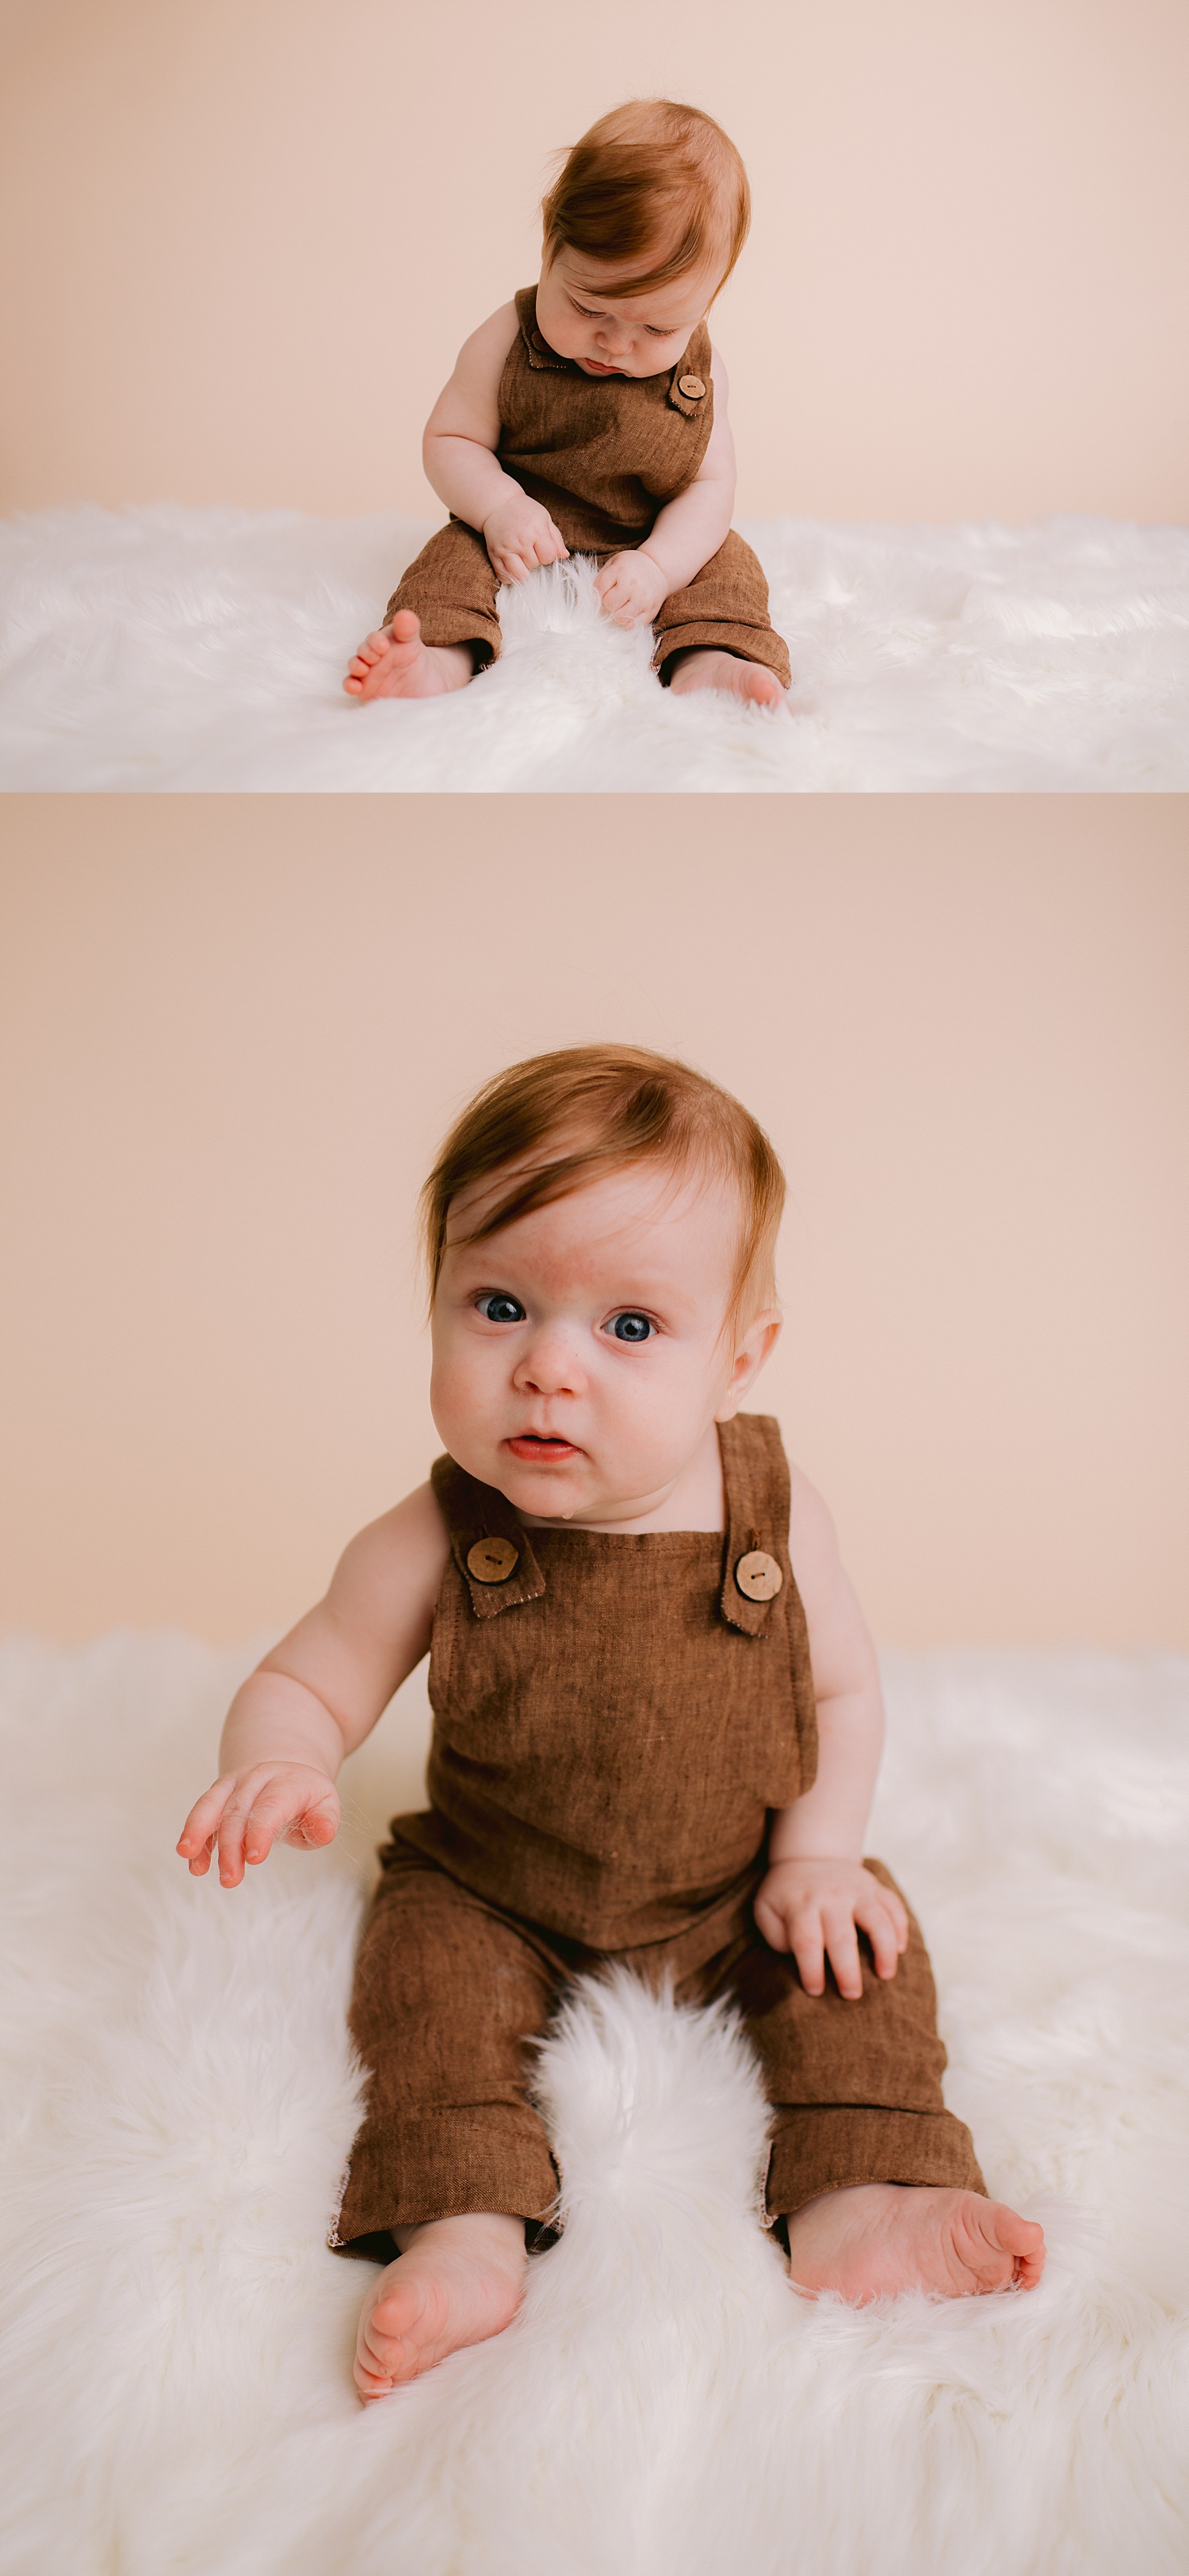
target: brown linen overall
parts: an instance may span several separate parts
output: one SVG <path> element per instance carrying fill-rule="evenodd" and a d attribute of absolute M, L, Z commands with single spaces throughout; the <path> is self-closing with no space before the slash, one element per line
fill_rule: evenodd
<path fill-rule="evenodd" d="M 792 1959 L 768 1949 L 753 1924 L 770 1810 L 792 1802 L 815 1776 L 816 1730 L 807 1630 L 788 1554 L 789 1477 L 776 1420 L 747 1414 L 720 1426 L 727 1530 L 622 1534 L 522 1527 L 508 1501 L 442 1457 L 432 1475 L 452 1545 L 434 1616 L 429 1687 L 435 1718 L 428 1774 L 430 1811 L 396 1818 L 357 1964 L 350 2028 L 373 2079 L 332 2244 L 342 2252 L 389 2260 L 394 2227 L 480 2209 L 547 2221 L 559 2182 L 545 2129 L 527 2094 L 532 2052 L 568 1978 L 615 1960 L 689 2004 L 728 1995 L 741 2009 L 774 2112 L 766 2201 L 772 2219 L 831 2189 L 875 2180 L 984 2188 L 967 2129 L 943 2107 L 933 1976 L 916 1922 L 893 1981 L 878 1980 L 863 1936 L 863 1999 L 843 2001 L 828 1969 L 826 1994 L 807 1998 Z M 774 1561 L 784 1579 L 772 1598 L 747 1597 L 735 1569 L 754 1550 Z"/>
<path fill-rule="evenodd" d="M 570 550 L 604 560 L 647 539 L 661 507 L 691 484 L 702 462 L 712 428 L 711 342 L 703 322 L 674 370 L 647 379 L 591 378 L 551 349 L 536 327 L 536 288 L 525 288 L 515 298 L 520 327 L 504 367 L 498 394 L 500 434 L 496 453 L 502 468 L 549 511 Z M 767 584 L 756 556 L 733 530 L 690 584 L 666 598 L 654 623 L 656 668 L 665 682 L 673 654 L 695 646 L 719 646 L 771 669 L 786 689 L 792 679 L 787 647 L 769 624 Z M 385 625 L 402 608 L 416 611 L 426 644 L 472 644 L 477 668 L 500 656 L 501 636 L 496 603 L 499 583 L 481 534 L 453 515 L 406 571 L 385 612 Z"/>

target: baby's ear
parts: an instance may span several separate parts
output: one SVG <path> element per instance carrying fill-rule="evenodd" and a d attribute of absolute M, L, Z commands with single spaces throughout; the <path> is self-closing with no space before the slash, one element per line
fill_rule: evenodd
<path fill-rule="evenodd" d="M 782 1328 L 782 1317 L 778 1308 L 766 1307 L 756 1312 L 744 1324 L 741 1320 L 735 1327 L 735 1357 L 723 1407 L 716 1418 L 723 1420 L 730 1419 L 771 1354 Z"/>

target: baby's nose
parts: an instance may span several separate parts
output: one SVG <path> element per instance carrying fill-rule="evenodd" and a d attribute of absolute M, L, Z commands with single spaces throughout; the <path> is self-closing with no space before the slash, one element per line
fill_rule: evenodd
<path fill-rule="evenodd" d="M 577 1391 L 581 1373 L 577 1353 L 566 1335 L 547 1331 L 534 1337 L 531 1347 L 523 1356 L 516 1380 L 525 1390 L 535 1388 L 539 1393 L 552 1394 Z"/>

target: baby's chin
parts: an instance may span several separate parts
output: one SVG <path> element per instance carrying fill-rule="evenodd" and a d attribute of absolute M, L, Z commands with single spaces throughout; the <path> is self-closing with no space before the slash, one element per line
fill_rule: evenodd
<path fill-rule="evenodd" d="M 535 1463 L 503 1450 L 486 1481 L 494 1483 L 518 1512 L 527 1518 L 567 1520 L 597 1512 L 602 1499 L 586 1458 L 580 1454 L 574 1459 L 553 1464 Z"/>

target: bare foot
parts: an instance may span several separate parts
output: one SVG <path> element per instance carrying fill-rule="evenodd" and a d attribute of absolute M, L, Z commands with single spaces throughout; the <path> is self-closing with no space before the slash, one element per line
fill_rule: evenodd
<path fill-rule="evenodd" d="M 783 705 L 785 695 L 775 675 L 764 666 L 718 648 L 688 649 L 677 658 L 669 685 L 674 694 L 708 688 L 726 690 L 752 703 L 775 707 Z"/>
<path fill-rule="evenodd" d="M 419 618 L 410 610 L 398 611 L 388 628 L 371 633 L 352 660 L 342 687 L 363 701 L 381 697 L 423 698 L 451 692 L 468 684 L 473 676 L 473 658 L 467 645 L 427 646 L 421 639 Z"/>
<path fill-rule="evenodd" d="M 377 2277 L 360 2317 L 354 2375 L 361 2399 L 368 2403 L 426 2372 L 452 2352 L 487 2339 L 507 2327 L 521 2302 L 526 2259 L 523 2221 L 502 2214 L 472 2213 L 402 2230 L 403 2254 Z"/>
<path fill-rule="evenodd" d="M 812 2295 L 830 2289 L 855 2304 L 917 2288 L 948 2298 L 984 2294 L 1014 2285 L 1031 2289 L 1041 2278 L 1045 2257 L 1043 2230 L 1013 2211 L 968 2190 L 877 2184 L 838 2190 L 816 2198 L 787 2219 L 793 2286 Z"/>

